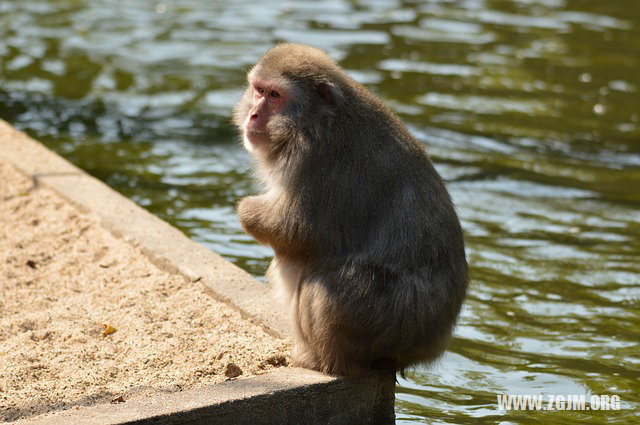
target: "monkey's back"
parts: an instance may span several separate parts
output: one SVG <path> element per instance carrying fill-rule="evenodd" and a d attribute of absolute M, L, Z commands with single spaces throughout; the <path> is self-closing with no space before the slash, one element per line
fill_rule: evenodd
<path fill-rule="evenodd" d="M 401 131 L 385 146 L 364 147 L 344 157 L 356 162 L 339 161 L 323 171 L 322 191 L 316 191 L 315 195 L 326 199 L 306 200 L 313 220 L 319 220 L 332 252 L 309 261 L 299 288 L 297 310 L 300 335 L 319 353 L 318 358 L 325 372 L 351 375 L 363 373 L 377 365 L 390 363 L 397 369 L 403 369 L 412 364 L 432 362 L 445 349 L 460 310 L 467 288 L 467 269 L 462 230 L 450 198 L 442 181 L 419 143 Z M 386 156 L 376 155 L 371 149 L 384 150 Z"/>

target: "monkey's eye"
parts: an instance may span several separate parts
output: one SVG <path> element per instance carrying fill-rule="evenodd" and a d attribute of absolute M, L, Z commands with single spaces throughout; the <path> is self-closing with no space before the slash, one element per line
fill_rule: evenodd
<path fill-rule="evenodd" d="M 257 86 L 256 85 L 255 89 L 259 94 L 263 94 L 264 92 L 264 88 Z"/>
<path fill-rule="evenodd" d="M 274 98 L 278 98 L 280 96 L 279 92 L 278 92 L 274 90 L 272 90 L 269 94 L 270 97 Z"/>

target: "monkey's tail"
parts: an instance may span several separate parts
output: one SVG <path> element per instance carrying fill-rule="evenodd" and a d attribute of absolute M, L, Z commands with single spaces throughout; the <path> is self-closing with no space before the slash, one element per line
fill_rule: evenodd
<path fill-rule="evenodd" d="M 397 363 L 392 358 L 386 357 L 382 357 L 373 361 L 372 365 L 372 369 L 379 371 L 388 371 L 393 372 L 397 384 L 398 383 L 397 373 L 404 379 L 406 379 L 406 368 L 398 368 Z"/>
<path fill-rule="evenodd" d="M 402 378 L 406 380 L 407 379 L 406 374 L 406 368 L 401 368 L 403 369 L 396 370 L 396 373 L 400 375 Z M 396 383 L 399 383 L 397 377 L 396 375 Z"/>

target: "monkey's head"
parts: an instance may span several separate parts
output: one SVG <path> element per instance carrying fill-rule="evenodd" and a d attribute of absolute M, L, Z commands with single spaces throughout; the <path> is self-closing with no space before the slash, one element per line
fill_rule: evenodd
<path fill-rule="evenodd" d="M 268 51 L 248 73 L 248 86 L 243 96 L 234 109 L 234 123 L 242 132 L 244 145 L 247 150 L 258 157 L 265 159 L 276 156 L 283 151 L 304 150 L 321 138 L 344 103 L 344 81 L 348 78 L 329 56 L 321 50 L 304 45 L 290 44 L 281 44 Z"/>

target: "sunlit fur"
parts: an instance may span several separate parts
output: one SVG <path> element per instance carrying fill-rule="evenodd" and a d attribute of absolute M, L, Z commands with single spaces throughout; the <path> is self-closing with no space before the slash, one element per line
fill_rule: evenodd
<path fill-rule="evenodd" d="M 238 205 L 238 213 L 244 229 L 261 243 L 271 246 L 276 254 L 268 274 L 284 293 L 290 307 L 295 331 L 295 364 L 331 374 L 360 376 L 382 368 L 402 370 L 414 364 L 431 362 L 445 350 L 467 289 L 467 268 L 461 227 L 444 184 L 432 165 L 423 147 L 408 131 L 402 122 L 377 98 L 350 77 L 322 51 L 308 46 L 283 44 L 266 53 L 249 74 L 249 88 L 234 110 L 234 121 L 240 130 L 253 101 L 251 85 L 253 78 L 287 84 L 285 107 L 267 123 L 270 140 L 260 153 L 254 153 L 259 174 L 266 186 L 265 194 L 244 198 Z"/>

